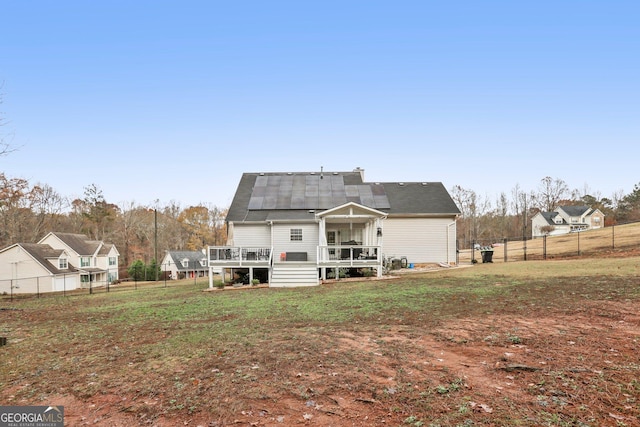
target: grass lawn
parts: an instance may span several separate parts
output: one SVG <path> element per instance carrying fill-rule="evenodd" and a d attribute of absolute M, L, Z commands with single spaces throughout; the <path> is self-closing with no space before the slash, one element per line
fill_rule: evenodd
<path fill-rule="evenodd" d="M 473 267 L 407 274 L 395 280 L 338 283 L 311 288 L 226 290 L 205 292 L 207 281 L 171 282 L 170 286 L 76 296 L 51 296 L 0 302 L 0 336 L 7 337 L 7 345 L 0 348 L 0 405 L 64 405 L 66 425 L 98 425 L 215 426 L 238 425 L 272 426 L 299 425 L 365 426 L 380 425 L 407 426 L 640 426 L 640 279 L 640 257 L 479 264 Z"/>

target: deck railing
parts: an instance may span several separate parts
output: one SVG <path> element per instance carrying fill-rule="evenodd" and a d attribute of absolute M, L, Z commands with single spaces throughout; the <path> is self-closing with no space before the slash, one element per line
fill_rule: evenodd
<path fill-rule="evenodd" d="M 321 265 L 360 266 L 373 266 L 382 264 L 382 256 L 381 247 L 377 246 L 350 246 L 332 245 L 330 246 L 318 246 L 318 264 Z"/>
<path fill-rule="evenodd" d="M 263 265 L 271 265 L 272 249 L 269 247 L 235 247 L 226 246 L 222 247 L 209 247 L 208 258 L 210 265 L 219 265 L 230 264 L 262 266 Z"/>
<path fill-rule="evenodd" d="M 317 262 L 319 266 L 365 267 L 370 266 L 374 267 L 382 265 L 382 252 L 380 246 L 358 246 L 333 245 L 329 246 L 317 246 Z M 209 265 L 221 267 L 228 266 L 242 266 L 246 267 L 255 266 L 271 266 L 273 257 L 273 250 L 269 247 L 242 247 L 220 246 L 220 247 L 208 247 L 208 257 Z"/>

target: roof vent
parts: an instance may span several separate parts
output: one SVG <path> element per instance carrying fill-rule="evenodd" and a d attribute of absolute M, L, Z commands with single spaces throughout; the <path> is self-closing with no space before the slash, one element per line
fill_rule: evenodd
<path fill-rule="evenodd" d="M 399 182 L 398 184 L 399 186 L 403 186 L 406 184 L 403 182 Z"/>
<path fill-rule="evenodd" d="M 421 182 L 422 186 L 426 186 L 429 184 L 426 182 L 422 182 L 422 184 Z"/>
<path fill-rule="evenodd" d="M 315 172 L 310 172 L 310 175 L 315 175 Z"/>
<path fill-rule="evenodd" d="M 265 175 L 264 172 L 260 172 L 259 174 L 260 176 L 264 176 Z"/>
<path fill-rule="evenodd" d="M 292 172 L 288 172 L 287 175 L 293 175 L 293 173 Z"/>

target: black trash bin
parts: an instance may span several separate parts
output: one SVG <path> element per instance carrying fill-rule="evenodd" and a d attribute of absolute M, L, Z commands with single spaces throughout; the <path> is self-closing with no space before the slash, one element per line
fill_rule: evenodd
<path fill-rule="evenodd" d="M 492 258 L 493 252 L 492 248 L 491 250 L 487 249 L 483 249 L 482 251 L 481 249 L 482 261 L 484 263 L 492 263 Z"/>

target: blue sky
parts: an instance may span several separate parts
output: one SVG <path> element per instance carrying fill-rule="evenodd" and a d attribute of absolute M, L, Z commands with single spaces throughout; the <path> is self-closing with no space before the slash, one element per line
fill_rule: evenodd
<path fill-rule="evenodd" d="M 162 204 L 175 200 L 185 207 L 201 203 L 228 207 L 242 172 L 305 171 L 346 171 L 361 167 L 369 181 L 441 181 L 449 190 L 456 184 L 490 198 L 514 188 L 536 189 L 545 175 L 564 180 L 573 189 L 587 188 L 605 198 L 617 192 L 629 193 L 640 180 L 638 173 L 640 122 L 640 2 L 634 1 L 393 1 L 41 1 L 3 1 L 0 31 L 0 79 L 4 101 L 0 108 L 7 123 L 0 131 L 18 151 L 0 159 L 0 172 L 49 185 L 65 197 L 82 197 L 84 188 L 95 183 L 110 203 Z"/>

